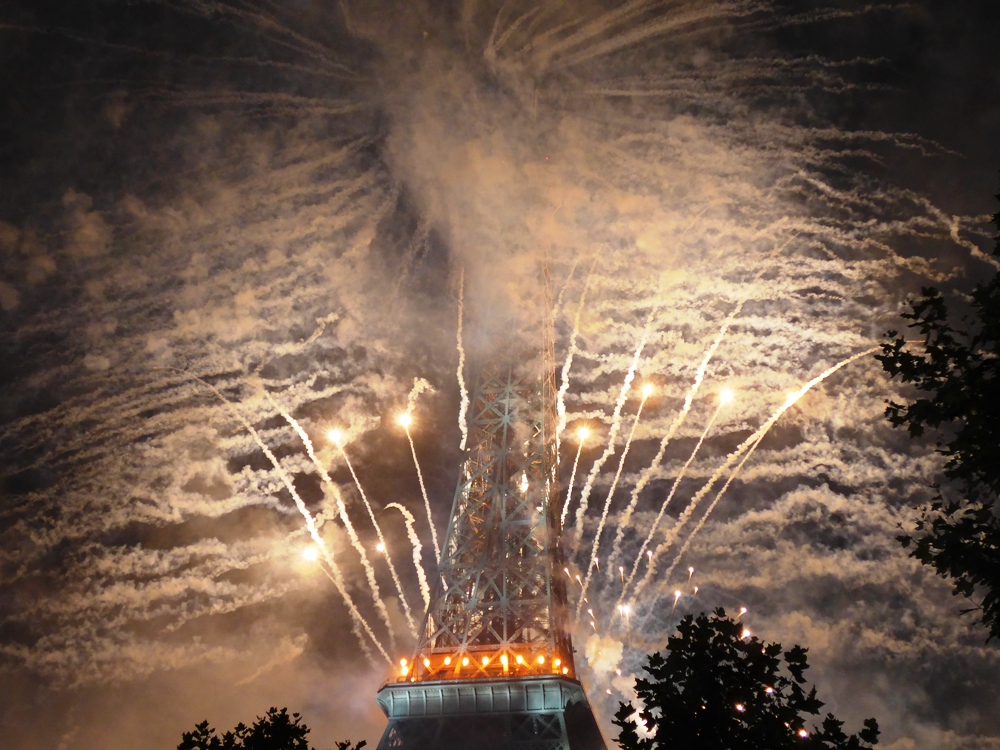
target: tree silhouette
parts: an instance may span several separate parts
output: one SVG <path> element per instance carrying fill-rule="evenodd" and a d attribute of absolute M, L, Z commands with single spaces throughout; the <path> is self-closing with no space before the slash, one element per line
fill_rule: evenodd
<path fill-rule="evenodd" d="M 308 743 L 307 736 L 311 730 L 302 722 L 299 713 L 289 715 L 286 708 L 279 709 L 272 707 L 249 728 L 241 722 L 231 731 L 226 733 L 220 738 L 207 720 L 197 724 L 193 731 L 182 733 L 182 740 L 176 750 L 315 750 Z M 337 750 L 361 750 L 367 743 L 362 741 L 352 746 L 349 740 L 335 743 Z"/>
<path fill-rule="evenodd" d="M 938 575 L 952 580 L 954 594 L 970 597 L 977 593 L 983 596 L 981 604 L 968 611 L 979 611 L 991 638 L 1000 638 L 1000 524 L 994 504 L 1000 488 L 1000 398 L 996 392 L 1000 382 L 1000 273 L 975 288 L 971 297 L 973 320 L 963 319 L 963 328 L 952 328 L 949 311 L 941 293 L 933 287 L 923 288 L 920 298 L 908 301 L 909 311 L 901 315 L 922 337 L 922 347 L 915 352 L 914 345 L 895 331 L 888 331 L 879 358 L 887 374 L 913 386 L 922 395 L 906 405 L 889 401 L 885 415 L 894 426 L 905 426 L 913 438 L 931 429 L 946 440 L 936 448 L 947 460 L 943 474 L 952 482 L 945 489 L 938 485 L 935 498 L 923 507 L 913 533 L 896 537 L 915 559 L 934 568 Z M 1000 235 L 992 255 L 1000 259 Z M 1000 213 L 993 216 L 993 222 L 1000 230 Z"/>
<path fill-rule="evenodd" d="M 622 729 L 617 742 L 625 750 L 861 750 L 876 745 L 879 732 L 875 718 L 867 719 L 858 735 L 845 735 L 842 722 L 829 713 L 819 727 L 806 728 L 802 714 L 818 715 L 823 703 L 817 699 L 815 686 L 807 692 L 803 687 L 808 666 L 806 649 L 797 645 L 782 654 L 780 643 L 766 644 L 745 632 L 741 622 L 728 618 L 721 607 L 710 617 L 703 613 L 696 618 L 689 615 L 678 624 L 678 634 L 669 638 L 665 652 L 650 654 L 645 669 L 651 679 L 638 679 L 635 686 L 642 706 L 638 713 L 632 703 L 621 703 L 613 722 Z"/>

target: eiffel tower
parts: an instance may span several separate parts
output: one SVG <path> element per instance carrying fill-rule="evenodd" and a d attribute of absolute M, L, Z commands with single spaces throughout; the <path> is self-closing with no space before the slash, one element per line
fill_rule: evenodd
<path fill-rule="evenodd" d="M 607 750 L 575 669 L 560 535 L 555 437 L 555 371 L 550 330 L 547 324 L 533 337 L 521 331 L 497 349 L 482 368 L 470 407 L 469 450 L 459 480 L 442 551 L 436 587 L 412 659 L 404 659 L 375 697 L 389 721 L 377 750 Z M 532 337 L 542 345 L 526 345 Z"/>

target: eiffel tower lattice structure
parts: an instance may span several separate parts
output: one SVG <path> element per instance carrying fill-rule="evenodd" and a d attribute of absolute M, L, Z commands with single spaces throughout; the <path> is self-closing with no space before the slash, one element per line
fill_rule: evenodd
<path fill-rule="evenodd" d="M 377 748 L 411 750 L 605 750 L 605 745 L 580 682 L 576 679 L 559 527 L 558 484 L 554 434 L 555 418 L 554 365 L 550 340 L 545 331 L 542 346 L 526 347 L 522 335 L 507 343 L 481 370 L 469 413 L 469 453 L 463 465 L 442 550 L 436 588 L 412 659 L 402 659 L 391 680 L 378 691 L 377 700 L 390 721 Z"/>

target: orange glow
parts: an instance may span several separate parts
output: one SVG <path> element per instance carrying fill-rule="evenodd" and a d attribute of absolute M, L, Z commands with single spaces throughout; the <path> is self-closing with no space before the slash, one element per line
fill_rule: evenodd
<path fill-rule="evenodd" d="M 344 436 L 343 430 L 338 429 L 335 428 L 328 430 L 327 435 L 328 440 L 333 443 L 339 445 L 343 442 Z"/>
<path fill-rule="evenodd" d="M 464 655 L 452 655 L 419 653 L 410 661 L 404 657 L 398 660 L 396 680 L 402 682 L 449 679 L 463 679 L 531 674 L 571 675 L 572 663 L 558 655 L 550 653 L 520 654 L 498 649 L 485 655 L 481 652 Z"/>
<path fill-rule="evenodd" d="M 398 415 L 396 419 L 397 424 L 398 424 L 405 429 L 409 429 L 412 424 L 412 416 L 409 412 L 405 412 Z"/>

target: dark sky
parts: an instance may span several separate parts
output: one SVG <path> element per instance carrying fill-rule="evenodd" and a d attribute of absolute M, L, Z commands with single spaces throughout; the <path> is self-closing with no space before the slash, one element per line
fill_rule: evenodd
<path fill-rule="evenodd" d="M 869 356 L 836 371 L 784 412 L 720 497 L 739 447 L 812 377 L 876 344 L 912 291 L 933 283 L 957 301 L 989 273 L 1000 164 L 1000 64 L 995 53 L 996 3 L 916 2 L 893 8 L 850 2 L 288 2 L 209 0 L 9 2 L 0 8 L 0 583 L 0 734 L 12 748 L 170 748 L 202 718 L 224 729 L 279 705 L 303 712 L 320 748 L 346 736 L 375 743 L 384 723 L 372 697 L 387 671 L 375 645 L 365 657 L 338 586 L 301 555 L 311 544 L 288 479 L 336 560 L 347 593 L 390 657 L 405 655 L 412 641 L 405 611 L 343 457 L 323 435 L 333 425 L 347 431 L 346 450 L 387 534 L 407 605 L 419 612 L 422 600 L 403 519 L 389 501 L 411 510 L 430 567 L 430 534 L 408 443 L 393 420 L 421 378 L 431 387 L 415 396 L 413 437 L 440 533 L 450 506 L 460 455 L 457 325 L 463 288 L 464 346 L 472 362 L 539 296 L 542 261 L 552 270 L 557 362 L 566 379 L 562 478 L 569 478 L 579 423 L 596 430 L 580 456 L 568 535 L 574 571 L 585 575 L 604 507 L 610 519 L 597 547 L 603 570 L 623 524 L 618 563 L 629 569 L 663 502 L 677 486 L 653 542 L 657 561 L 629 630 L 613 616 L 621 581 L 598 574 L 590 588 L 599 634 L 583 621 L 575 632 L 578 665 L 604 728 L 647 651 L 660 645 L 684 612 L 748 606 L 747 624 L 763 638 L 808 646 L 821 699 L 853 729 L 875 714 L 891 750 L 1000 748 L 998 656 L 946 586 L 906 557 L 893 540 L 941 470 L 931 442 L 912 443 L 883 422 L 884 400 L 898 394 Z M 338 493 L 371 561 L 385 607 L 379 610 L 337 510 Z M 305 428 L 333 481 L 324 482 L 284 412 Z M 688 469 L 683 467 L 712 418 L 722 386 L 735 390 Z M 624 456 L 640 398 L 622 384 L 656 384 Z"/>

